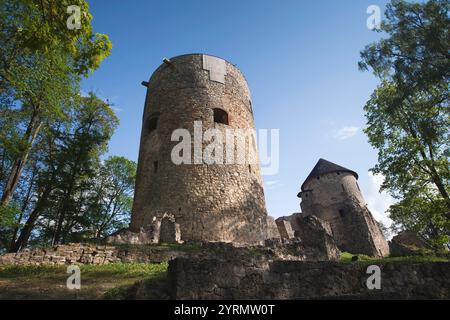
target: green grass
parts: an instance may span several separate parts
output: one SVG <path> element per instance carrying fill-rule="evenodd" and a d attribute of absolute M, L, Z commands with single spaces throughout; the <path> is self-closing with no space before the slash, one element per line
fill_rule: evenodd
<path fill-rule="evenodd" d="M 186 244 L 160 244 L 144 245 L 122 244 L 114 244 L 114 246 L 121 249 L 130 251 L 134 251 L 146 253 L 147 252 L 151 253 L 153 251 L 170 251 L 187 252 L 187 253 L 200 251 L 202 248 L 201 244 L 193 243 Z"/>
<path fill-rule="evenodd" d="M 421 255 L 412 256 L 396 257 L 388 257 L 382 258 L 370 257 L 366 255 L 358 254 L 358 259 L 356 262 L 352 262 L 352 257 L 356 255 L 346 252 L 342 252 L 340 261 L 347 263 L 351 262 L 354 263 L 386 263 L 390 262 L 411 263 L 438 262 L 450 262 L 448 257 L 433 255 L 435 254 Z"/>
<path fill-rule="evenodd" d="M 158 279 L 166 275 L 168 263 L 155 264 L 135 263 L 115 263 L 104 265 L 80 265 L 81 275 L 81 290 L 68 290 L 66 286 L 67 278 L 71 275 L 66 273 L 68 266 L 28 266 L 0 265 L 0 299 L 99 299 L 108 298 L 109 292 L 113 291 L 117 288 L 123 288 L 131 286 L 137 281 L 148 279 Z"/>

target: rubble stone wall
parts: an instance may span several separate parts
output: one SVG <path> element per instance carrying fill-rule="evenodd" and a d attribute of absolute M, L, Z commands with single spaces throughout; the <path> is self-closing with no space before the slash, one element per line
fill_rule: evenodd
<path fill-rule="evenodd" d="M 169 263 L 169 278 L 172 298 L 193 300 L 204 299 L 353 299 L 450 299 L 450 263 L 446 262 L 438 263 L 387 263 L 379 265 L 381 272 L 381 289 L 368 290 L 366 283 L 371 273 L 367 273 L 368 265 L 356 263 L 322 262 L 288 261 L 246 260 L 220 261 L 216 259 L 207 260 L 178 258 Z"/>
<path fill-rule="evenodd" d="M 301 205 L 303 216 L 314 215 L 330 224 L 333 232 L 333 236 L 342 251 L 365 254 L 372 256 L 387 256 L 389 253 L 389 247 L 377 223 L 368 209 L 365 202 L 354 175 L 347 172 L 332 172 L 305 182 Z"/>
<path fill-rule="evenodd" d="M 127 246 L 127 247 L 90 244 L 83 244 L 73 243 L 75 244 L 60 245 L 52 247 L 26 250 L 16 253 L 11 253 L 0 255 L 0 264 L 37 265 L 52 265 L 75 264 L 93 264 L 100 265 L 120 262 L 127 263 L 131 262 L 158 263 L 164 262 L 179 256 L 183 256 L 185 252 L 166 250 L 161 250 L 155 247 L 147 246 L 141 250 Z"/>
<path fill-rule="evenodd" d="M 202 54 L 191 54 L 172 58 L 170 64 L 162 64 L 153 74 L 149 81 L 143 118 L 134 202 L 132 212 L 131 231 L 136 232 L 151 223 L 154 217 L 160 218 L 164 213 L 174 214 L 176 222 L 180 224 L 181 241 L 215 241 L 241 243 L 245 244 L 262 243 L 266 236 L 266 219 L 267 215 L 260 171 L 259 162 L 244 159 L 244 163 L 230 164 L 207 164 L 200 159 L 199 164 L 193 155 L 200 156 L 212 142 L 210 138 L 201 139 L 206 129 L 215 129 L 223 134 L 229 129 L 254 129 L 253 112 L 249 88 L 243 74 L 232 64 L 221 59 L 226 71 L 224 83 L 213 81 L 209 70 L 204 69 Z M 192 164 L 174 164 L 170 158 L 173 150 L 182 140 L 190 138 L 191 153 L 186 156 Z M 221 109 L 228 113 L 228 125 L 214 122 L 214 109 Z M 191 136 L 180 138 L 176 141 L 172 141 L 172 133 L 177 129 L 186 129 Z M 203 130 L 194 131 L 194 121 L 202 121 Z M 235 152 L 240 140 L 236 138 L 234 146 Z M 156 129 L 152 119 L 157 119 Z M 225 151 L 229 146 L 223 141 Z"/>

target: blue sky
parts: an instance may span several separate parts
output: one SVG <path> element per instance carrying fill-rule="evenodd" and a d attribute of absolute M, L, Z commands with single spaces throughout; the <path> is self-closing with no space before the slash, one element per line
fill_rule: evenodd
<path fill-rule="evenodd" d="M 381 178 L 369 176 L 368 170 L 376 163 L 377 153 L 369 144 L 361 130 L 365 124 L 363 106 L 379 81 L 372 74 L 358 71 L 359 52 L 368 44 L 381 36 L 366 27 L 368 5 L 379 5 L 383 11 L 387 0 L 318 0 L 314 1 L 214 0 L 173 0 L 169 2 L 146 0 L 89 0 L 95 31 L 108 34 L 113 44 L 112 54 L 93 75 L 82 83 L 83 91 L 93 91 L 114 104 L 121 123 L 110 144 L 109 154 L 120 155 L 137 161 L 145 89 L 140 83 L 147 80 L 164 58 L 186 53 L 206 53 L 222 57 L 237 65 L 247 77 L 252 94 L 256 128 L 280 129 L 280 169 L 277 175 L 264 177 L 268 213 L 276 217 L 299 211 L 299 200 L 296 196 L 300 186 L 320 157 L 354 170 L 360 174 L 360 185 L 370 207 L 378 220 L 391 201 L 389 196 L 377 194 Z"/>

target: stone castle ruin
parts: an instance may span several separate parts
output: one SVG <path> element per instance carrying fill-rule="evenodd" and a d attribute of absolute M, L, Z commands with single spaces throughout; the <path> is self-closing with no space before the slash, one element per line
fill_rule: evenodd
<path fill-rule="evenodd" d="M 189 141 L 188 151 L 194 150 L 193 154 L 184 154 L 187 150 L 177 151 L 187 162 L 179 164 L 173 162 L 173 153 L 180 140 L 172 135 L 179 128 L 187 129 L 190 136 L 198 134 L 195 123 L 201 122 L 201 133 L 212 128 L 224 133 L 230 129 L 254 129 L 253 111 L 249 88 L 243 74 L 232 64 L 220 58 L 201 54 L 189 54 L 168 59 L 155 71 L 148 82 L 143 82 L 147 89 L 143 118 L 135 195 L 130 229 L 118 233 L 110 238 L 111 242 L 151 243 L 192 241 L 215 242 L 227 242 L 250 245 L 263 244 L 266 239 L 283 239 L 303 238 L 304 242 L 315 241 L 305 224 L 320 230 L 322 235 L 317 239 L 333 238 L 340 250 L 383 257 L 388 251 L 388 246 L 376 222 L 367 208 L 357 183 L 357 173 L 321 159 L 303 184 L 300 191 L 302 213 L 275 220 L 267 215 L 259 163 L 244 162 L 238 163 L 209 163 L 203 159 L 198 160 L 197 146 L 204 148 L 207 141 L 195 139 Z M 313 214 L 319 221 L 304 219 Z"/>
<path fill-rule="evenodd" d="M 358 173 L 323 159 L 320 159 L 302 185 L 298 196 L 301 200 L 302 213 L 298 213 L 288 217 L 281 218 L 279 223 L 288 221 L 293 230 L 300 230 L 303 219 L 312 215 L 329 224 L 331 233 L 341 251 L 365 254 L 372 256 L 385 256 L 389 254 L 389 246 L 381 231 L 379 226 L 367 207 L 357 181 Z"/>
<path fill-rule="evenodd" d="M 249 89 L 243 75 L 235 66 L 220 58 L 199 54 L 190 54 L 167 59 L 153 74 L 148 82 L 143 82 L 147 89 L 143 118 L 134 202 L 130 227 L 120 231 L 93 243 L 76 243 L 22 250 L 18 252 L 0 255 L 0 265 L 47 265 L 133 263 L 168 263 L 167 276 L 138 281 L 126 290 L 126 299 L 328 299 L 424 299 L 449 299 L 450 262 L 403 263 L 393 262 L 376 262 L 382 271 L 382 288 L 375 290 L 368 287 L 368 264 L 342 262 L 342 251 L 379 257 L 422 254 L 427 244 L 413 232 L 404 232 L 394 237 L 388 246 L 379 226 L 368 209 L 358 184 L 358 173 L 323 159 L 319 160 L 302 185 L 299 193 L 301 212 L 276 219 L 267 215 L 262 180 L 257 157 L 234 162 L 211 161 L 206 155 L 212 139 L 205 138 L 212 129 L 219 133 L 237 130 L 254 130 L 253 111 Z M 224 146 L 214 148 L 214 158 L 221 147 L 227 157 L 238 152 L 238 143 L 229 145 L 228 140 Z M 236 135 L 233 139 L 246 145 L 250 137 Z M 354 255 L 350 260 L 355 261 L 360 258 Z"/>
<path fill-rule="evenodd" d="M 227 129 L 254 129 L 253 113 L 250 92 L 243 74 L 232 64 L 220 58 L 199 54 L 189 54 L 168 59 L 155 71 L 148 82 L 142 83 L 148 88 L 144 109 L 134 202 L 130 230 L 135 233 L 151 225 L 154 219 L 161 219 L 164 214 L 172 214 L 180 227 L 182 241 L 211 241 L 255 244 L 263 242 L 266 237 L 266 219 L 267 215 L 259 165 L 247 162 L 232 164 L 206 164 L 203 159 L 198 159 L 198 143 L 203 150 L 208 142 L 195 139 L 190 143 L 192 155 L 181 155 L 188 158 L 189 164 L 175 164 L 172 160 L 172 152 L 179 141 L 172 141 L 172 133 L 179 128 L 187 129 L 192 136 L 196 135 L 194 123 L 201 121 L 203 134 L 206 130 L 213 128 L 225 134 Z"/>

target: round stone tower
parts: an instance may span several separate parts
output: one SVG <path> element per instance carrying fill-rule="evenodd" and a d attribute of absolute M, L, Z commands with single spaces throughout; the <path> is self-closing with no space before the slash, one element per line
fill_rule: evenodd
<path fill-rule="evenodd" d="M 251 162 L 248 157 L 238 161 L 232 159 L 233 154 L 238 154 L 237 148 L 242 141 L 254 146 L 253 138 L 245 135 L 242 129 L 253 130 L 254 124 L 251 97 L 247 83 L 242 73 L 232 64 L 220 58 L 199 54 L 189 54 L 168 59 L 154 72 L 148 83 L 144 82 L 148 89 L 144 108 L 135 193 L 130 230 L 136 231 L 151 224 L 153 220 L 161 218 L 165 213 L 173 215 L 180 228 L 182 240 L 216 241 L 242 243 L 261 243 L 266 237 L 266 209 L 259 165 L 256 154 Z M 236 136 L 232 139 L 234 145 L 224 141 L 229 133 Z M 207 154 L 212 155 L 215 160 L 211 163 L 211 157 L 207 158 Z M 223 150 L 222 162 L 220 154 Z M 184 160 L 180 164 L 180 157 Z"/>
<path fill-rule="evenodd" d="M 301 186 L 301 192 L 297 195 L 302 199 L 301 203 L 302 215 L 314 215 L 323 220 L 329 223 L 333 232 L 333 236 L 341 250 L 353 253 L 360 253 L 372 256 L 386 256 L 389 252 L 389 247 L 380 229 L 378 224 L 368 209 L 360 189 L 357 181 L 358 177 L 357 173 L 353 171 L 335 164 L 321 158 Z"/>

